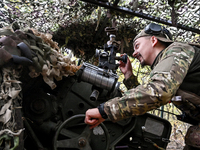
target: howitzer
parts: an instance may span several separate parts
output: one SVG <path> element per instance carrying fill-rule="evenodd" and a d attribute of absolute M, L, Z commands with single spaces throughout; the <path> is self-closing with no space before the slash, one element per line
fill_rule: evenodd
<path fill-rule="evenodd" d="M 24 135 L 20 136 L 21 149 L 32 150 L 44 149 L 47 150 L 115 150 L 133 150 L 137 149 L 144 150 L 156 150 L 155 143 L 160 147 L 166 148 L 171 130 L 171 124 L 166 120 L 148 113 L 140 116 L 127 119 L 114 123 L 108 120 L 104 121 L 101 125 L 90 130 L 88 125 L 84 123 L 85 112 L 89 109 L 97 107 L 100 104 L 112 98 L 122 96 L 119 86 L 118 78 L 116 71 L 118 65 L 115 61 L 119 60 L 126 62 L 126 56 L 120 57 L 115 56 L 120 44 L 115 39 L 114 34 L 110 34 L 110 39 L 102 51 L 98 50 L 96 54 L 99 58 L 99 65 L 95 66 L 88 63 L 84 63 L 78 74 L 73 76 L 65 76 L 60 80 L 56 80 L 55 83 L 57 86 L 54 90 L 45 82 L 43 76 L 38 76 L 32 79 L 29 75 L 29 70 L 25 68 L 21 73 L 20 82 L 23 83 L 21 87 L 23 89 L 21 94 L 23 95 L 22 105 L 21 109 L 15 108 L 16 116 L 14 120 L 19 121 L 15 124 L 24 125 Z M 94 94 L 93 99 L 91 99 L 94 89 L 98 91 L 98 95 Z M 114 28 L 107 28 L 106 31 L 112 32 Z M 32 36 L 27 36 L 32 40 L 33 33 Z M 1 145 L 0 149 L 4 149 L 3 145 Z M 39 42 L 42 40 L 35 40 L 35 42 Z M 35 44 L 33 42 L 26 42 L 27 43 Z M 38 48 L 33 50 L 37 52 Z M 40 66 L 39 62 L 36 66 Z M 38 56 L 40 54 L 34 53 Z M 18 100 L 14 102 L 17 104 Z"/>

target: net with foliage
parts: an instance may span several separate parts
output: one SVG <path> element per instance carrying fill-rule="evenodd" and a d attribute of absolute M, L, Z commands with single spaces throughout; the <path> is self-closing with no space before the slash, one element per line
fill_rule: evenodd
<path fill-rule="evenodd" d="M 4 0 L 0 2 L 1 7 L 0 10 L 1 28 L 9 24 L 14 23 L 17 28 L 31 27 L 40 31 L 53 34 L 54 40 L 58 42 L 60 47 L 61 46 L 67 47 L 73 50 L 76 56 L 90 59 L 93 55 L 97 47 L 102 47 L 108 38 L 104 30 L 108 26 L 118 27 L 117 37 L 122 43 L 122 48 L 120 52 L 125 52 L 131 55 L 132 51 L 132 40 L 137 33 L 148 23 L 157 21 L 169 27 L 174 36 L 174 40 L 191 42 L 192 41 L 199 42 L 199 26 L 200 2 L 196 0 L 185 0 L 181 1 L 177 0 L 146 0 L 144 1 L 140 0 L 118 1 L 120 0 L 100 1 L 93 1 L 95 4 L 90 3 L 78 0 L 11 0 Z M 98 3 L 105 3 L 105 6 L 110 5 L 114 5 L 109 9 L 98 6 Z M 184 27 L 188 27 L 186 31 Z"/>
<path fill-rule="evenodd" d="M 200 24 L 200 4 L 199 0 L 129 0 L 125 1 L 115 0 L 103 0 L 101 1 L 93 0 L 28 0 L 0 0 L 0 27 L 3 28 L 12 24 L 13 30 L 29 28 L 33 28 L 39 31 L 53 35 L 53 40 L 57 42 L 64 54 L 66 49 L 70 49 L 74 52 L 75 56 L 84 60 L 85 61 L 92 61 L 92 59 L 96 49 L 103 48 L 103 45 L 108 41 L 108 37 L 105 31 L 105 27 L 116 27 L 117 29 L 116 40 L 121 41 L 121 47 L 118 53 L 126 53 L 130 56 L 133 52 L 132 41 L 136 34 L 150 22 L 157 22 L 169 28 L 173 35 L 174 41 L 191 42 L 200 43 L 199 39 L 200 29 L 199 22 Z M 139 71 L 141 80 L 144 81 L 143 76 L 146 75 L 149 69 L 145 67 L 145 71 Z M 138 75 L 138 67 L 134 65 L 135 75 Z M 133 64 L 138 64 L 134 59 Z M 170 109 L 172 109 L 170 105 Z"/>

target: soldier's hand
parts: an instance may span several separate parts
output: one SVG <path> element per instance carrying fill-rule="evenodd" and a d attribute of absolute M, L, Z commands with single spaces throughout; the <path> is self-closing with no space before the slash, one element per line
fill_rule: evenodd
<path fill-rule="evenodd" d="M 125 63 L 121 61 L 119 62 L 120 66 L 119 67 L 121 71 L 124 75 L 125 79 L 127 79 L 133 74 L 132 71 L 132 66 L 129 58 L 127 56 L 127 63 Z M 122 54 L 121 56 L 125 55 L 126 54 Z"/>
<path fill-rule="evenodd" d="M 105 118 L 104 120 L 99 112 L 98 108 L 92 108 L 94 109 L 89 109 L 86 111 L 85 122 L 86 124 L 90 125 L 90 129 L 91 129 L 97 126 L 104 121 L 105 121 Z"/>

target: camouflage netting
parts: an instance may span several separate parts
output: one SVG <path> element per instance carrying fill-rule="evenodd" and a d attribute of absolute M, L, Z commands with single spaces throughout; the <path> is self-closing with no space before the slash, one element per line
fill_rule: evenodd
<path fill-rule="evenodd" d="M 59 47 L 71 48 L 77 57 L 81 57 L 87 60 L 91 58 L 95 52 L 95 48 L 101 48 L 106 42 L 109 39 L 104 30 L 108 26 L 118 27 L 117 37 L 122 43 L 123 47 L 120 51 L 121 53 L 125 52 L 131 55 L 132 53 L 132 40 L 139 31 L 149 22 L 158 22 L 163 24 L 171 29 L 175 40 L 179 41 L 194 42 L 199 43 L 199 19 L 200 6 L 198 0 L 144 0 L 128 0 L 130 1 L 106 0 L 101 1 L 93 0 L 96 2 L 107 2 L 107 4 L 115 5 L 132 11 L 132 15 L 119 10 L 115 12 L 114 8 L 109 10 L 94 4 L 86 3 L 87 0 L 49 0 L 51 1 L 43 0 L 28 0 L 24 1 L 20 0 L 4 0 L 0 2 L 1 7 L 0 10 L 0 16 L 1 20 L 0 24 L 2 27 L 14 22 L 23 28 L 25 25 L 43 32 L 52 34 L 54 39 L 59 45 Z M 186 31 L 176 24 L 192 28 Z M 198 35 L 197 31 L 192 29 L 198 29 Z M 167 22 L 163 22 L 164 19 Z"/>
<path fill-rule="evenodd" d="M 16 130 L 15 112 L 22 107 L 21 85 L 20 78 L 22 71 L 24 67 L 28 67 L 29 71 L 29 75 L 32 79 L 42 75 L 45 82 L 53 89 L 56 87 L 54 80 L 62 80 L 62 77 L 72 75 L 81 67 L 75 65 L 73 61 L 68 56 L 64 56 L 61 51 L 56 42 L 52 41 L 52 36 L 49 34 L 45 34 L 41 33 L 36 30 L 32 29 L 28 29 L 23 31 L 19 30 L 14 31 L 9 27 L 0 30 L 0 36 L 1 34 L 0 42 L 1 46 L 0 51 L 1 60 L 0 62 L 1 72 L 1 76 L 0 105 L 1 110 L 0 113 L 0 122 L 2 126 L 0 134 L 0 146 L 3 140 L 8 141 L 14 138 L 14 147 L 19 144 L 18 138 L 23 129 Z M 25 42 L 25 46 L 29 46 L 28 47 L 25 52 L 18 45 Z M 26 54 L 29 49 L 31 53 L 31 58 Z M 11 143 L 7 142 L 5 146 L 9 148 Z M 28 62 L 32 60 L 32 64 Z M 16 57 L 20 59 L 15 60 Z M 28 57 L 30 60 L 28 61 Z"/>

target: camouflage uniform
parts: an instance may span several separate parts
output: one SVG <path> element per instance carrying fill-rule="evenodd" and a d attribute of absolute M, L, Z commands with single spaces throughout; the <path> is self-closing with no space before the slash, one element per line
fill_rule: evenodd
<path fill-rule="evenodd" d="M 150 78 L 147 84 L 139 85 L 135 88 L 128 90 L 123 97 L 117 97 L 108 101 L 104 105 L 104 109 L 109 119 L 115 122 L 127 118 L 135 116 L 144 114 L 148 111 L 152 110 L 168 103 L 176 93 L 183 81 L 187 73 L 194 56 L 195 51 L 193 47 L 187 44 L 180 43 L 174 42 L 169 46 L 165 49 L 161 51 L 154 61 L 150 75 Z M 130 85 L 131 82 L 129 78 L 125 83 L 125 85 Z M 134 79 L 133 75 L 131 78 Z"/>

